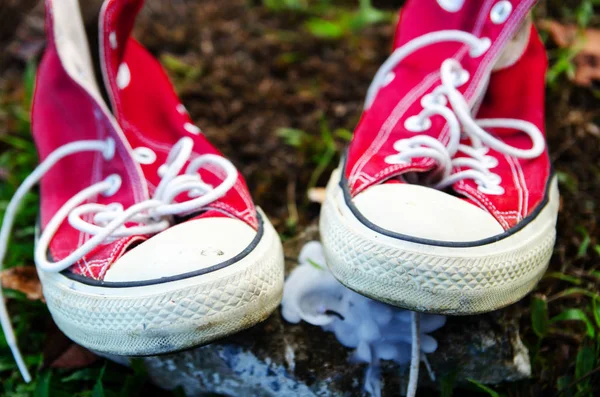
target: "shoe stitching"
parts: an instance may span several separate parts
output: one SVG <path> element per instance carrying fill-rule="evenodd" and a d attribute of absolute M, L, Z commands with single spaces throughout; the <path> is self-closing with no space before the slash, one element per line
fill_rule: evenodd
<path fill-rule="evenodd" d="M 426 76 L 420 84 L 416 86 L 396 105 L 379 130 L 375 138 L 366 150 L 352 168 L 349 180 L 351 186 L 354 185 L 355 176 L 363 170 L 366 165 L 387 141 L 389 136 L 396 125 L 411 105 L 415 102 L 418 97 L 433 86 L 439 77 L 439 71 L 435 71 Z"/>
<path fill-rule="evenodd" d="M 484 195 L 474 188 L 468 185 L 464 181 L 460 181 L 458 187 L 462 189 L 462 193 L 466 195 L 479 205 L 484 204 L 484 208 L 495 216 L 505 229 L 506 230 L 510 228 L 510 225 L 498 211 L 494 204 Z"/>
<path fill-rule="evenodd" d="M 514 32 L 516 25 L 520 23 L 523 17 L 531 7 L 533 0 L 529 0 L 520 4 L 513 12 L 511 17 L 505 25 L 496 39 L 496 42 L 500 42 L 504 45 L 492 47 L 492 48 L 484 57 L 481 64 L 483 67 L 478 68 L 472 79 L 475 84 L 471 85 L 465 92 L 465 97 L 470 98 L 473 94 L 480 81 L 484 75 L 489 75 L 492 67 L 491 62 L 496 59 L 498 53 L 505 48 L 504 44 Z"/>
<path fill-rule="evenodd" d="M 523 213 L 523 208 L 524 192 L 521 183 L 520 179 L 515 168 L 514 158 L 505 154 L 504 157 L 509 165 L 511 170 L 512 177 L 515 187 L 518 191 L 518 213 L 521 214 Z"/>
<path fill-rule="evenodd" d="M 352 186 L 354 183 L 355 175 L 363 170 L 367 163 L 371 160 L 374 155 L 388 139 L 393 129 L 410 106 L 409 104 L 406 109 L 402 109 L 402 107 L 406 101 L 407 97 L 414 98 L 413 91 L 421 91 L 418 87 L 425 85 L 422 81 L 420 85 L 415 87 L 392 111 L 380 129 L 375 139 L 359 159 L 352 169 L 349 180 Z M 471 32 L 472 33 L 481 33 L 475 29 L 482 29 L 483 25 L 488 13 L 483 12 L 486 7 L 481 7 L 476 24 Z M 462 46 L 452 57 L 456 59 L 461 60 L 466 52 Z M 388 129 L 385 128 L 392 117 L 396 115 L 400 110 L 404 110 L 396 119 L 392 126 Z M 487 0 L 486 3 L 489 9 L 492 0 Z M 382 135 L 386 138 L 380 139 L 383 130 L 385 129 L 384 135 Z M 429 89 L 434 82 L 433 80 L 426 89 Z M 353 187 L 353 194 L 358 193 Z M 409 103 L 412 105 L 416 99 L 414 99 Z M 463 53 L 459 58 L 459 54 L 462 49 Z M 432 76 L 430 74 L 423 81 Z M 365 188 L 365 186 L 361 186 L 361 190 Z M 379 148 L 374 149 L 375 145 Z M 439 73 L 434 73 L 435 75 L 439 75 Z"/>
<path fill-rule="evenodd" d="M 167 154 L 170 150 L 170 146 L 146 137 L 139 128 L 124 119 L 122 123 L 127 129 L 132 131 L 144 144 L 151 146 L 154 150 Z M 247 208 L 255 208 L 249 194 L 241 182 L 239 177 L 234 186 L 235 190 L 242 199 Z M 222 177 L 215 172 L 210 170 L 210 166 L 204 168 L 220 178 Z M 194 159 L 200 155 L 193 153 L 189 159 Z M 252 222 L 249 222 L 255 225 L 257 221 L 255 217 L 252 217 Z M 236 215 L 240 212 L 237 210 L 232 213 Z"/>
<path fill-rule="evenodd" d="M 519 159 L 514 158 L 515 163 L 517 167 L 517 171 L 523 187 L 524 191 L 524 207 L 522 213 L 521 213 L 523 218 L 527 216 L 529 212 L 529 192 L 526 180 L 525 179 L 521 163 Z"/>

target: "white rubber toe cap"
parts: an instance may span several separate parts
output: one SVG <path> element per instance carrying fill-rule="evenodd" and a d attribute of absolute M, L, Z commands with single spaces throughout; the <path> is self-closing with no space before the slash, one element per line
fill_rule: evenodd
<path fill-rule="evenodd" d="M 251 244 L 257 233 L 254 229 L 241 220 L 229 218 L 208 218 L 188 221 L 174 226 L 154 236 L 128 252 L 111 266 L 105 276 L 104 281 L 115 282 L 131 282 L 163 278 L 200 270 L 229 260 L 239 254 Z"/>
<path fill-rule="evenodd" d="M 466 201 L 435 189 L 417 185 L 405 184 L 384 184 L 371 187 L 356 196 L 353 201 L 359 212 L 368 220 L 375 225 L 392 232 L 422 239 L 450 242 L 466 242 L 480 240 L 503 233 L 504 229 L 490 213 Z"/>

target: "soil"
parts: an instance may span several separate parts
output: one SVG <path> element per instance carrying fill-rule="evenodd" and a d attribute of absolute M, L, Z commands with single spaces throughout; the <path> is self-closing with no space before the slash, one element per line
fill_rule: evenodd
<path fill-rule="evenodd" d="M 326 41 L 313 38 L 301 26 L 307 17 L 297 12 L 274 12 L 261 7 L 248 8 L 247 1 L 202 1 L 183 4 L 152 2 L 143 15 L 150 23 L 138 25 L 137 35 L 148 48 L 158 56 L 172 55 L 201 72 L 199 77 L 188 80 L 176 75 L 174 79 L 182 100 L 210 140 L 236 164 L 246 178 L 257 204 L 264 208 L 280 231 L 285 231 L 290 207 L 299 206 L 299 227 L 315 220 L 319 207 L 306 205 L 306 186 L 315 167 L 312 150 L 303 151 L 286 145 L 276 131 L 281 128 L 298 128 L 319 139 L 322 123 L 326 122 L 330 130 L 341 128 L 352 130 L 360 115 L 364 96 L 371 77 L 385 58 L 390 46 L 393 29 L 391 25 L 372 27 L 350 40 Z M 324 184 L 330 172 L 325 172 L 319 183 Z"/>

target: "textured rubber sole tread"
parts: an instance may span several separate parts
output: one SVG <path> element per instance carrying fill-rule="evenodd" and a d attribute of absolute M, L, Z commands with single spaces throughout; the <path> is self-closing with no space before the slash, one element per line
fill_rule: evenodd
<path fill-rule="evenodd" d="M 174 289 L 166 292 L 154 293 L 147 287 L 136 287 L 149 293 L 132 297 L 94 294 L 73 290 L 63 283 L 53 282 L 40 273 L 47 304 L 58 327 L 71 339 L 89 349 L 108 354 L 139 356 L 162 354 L 182 350 L 207 343 L 250 327 L 266 319 L 280 305 L 283 289 L 283 253 L 280 241 L 272 226 L 268 225 L 269 231 L 263 238 L 269 240 L 257 246 L 252 263 L 244 264 L 243 268 L 205 282 L 206 277 L 198 275 L 196 284 Z M 232 270 L 239 264 L 232 264 Z"/>
<path fill-rule="evenodd" d="M 371 298 L 414 311 L 456 315 L 469 315 L 496 310 L 519 300 L 533 289 L 546 270 L 552 254 L 555 240 L 555 229 L 550 227 L 534 239 L 510 251 L 488 256 L 445 256 L 418 252 L 384 243 L 375 239 L 366 237 L 345 221 L 330 191 L 334 183 L 329 183 L 328 196 L 321 211 L 320 228 L 327 264 L 336 278 L 349 288 Z"/>

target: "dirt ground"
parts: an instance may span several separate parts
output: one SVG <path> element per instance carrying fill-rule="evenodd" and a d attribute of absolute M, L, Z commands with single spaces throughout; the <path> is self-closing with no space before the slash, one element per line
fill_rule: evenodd
<path fill-rule="evenodd" d="M 320 38 L 307 32 L 306 21 L 315 16 L 333 18 L 343 10 L 357 8 L 356 2 L 344 1 L 307 10 L 280 10 L 264 6 L 259 0 L 148 1 L 135 35 L 163 62 L 191 116 L 214 144 L 234 162 L 247 180 L 256 203 L 264 209 L 285 239 L 317 220 L 319 207 L 307 200 L 307 185 L 323 186 L 360 115 L 364 95 L 374 73 L 389 54 L 394 27 L 393 21 L 366 26 L 358 32 L 347 32 L 338 38 Z M 534 294 L 548 302 L 550 317 L 574 308 L 584 310 L 591 319 L 600 313 L 590 311 L 590 300 L 582 293 L 560 294 L 574 287 L 597 293 L 599 279 L 593 272 L 600 269 L 600 215 L 598 200 L 600 196 L 600 112 L 598 87 L 578 88 L 563 77 L 547 89 L 547 136 L 552 159 L 561 181 L 561 209 L 558 227 L 558 238 L 550 272 L 571 277 L 551 276 L 544 279 Z M 23 78 L 26 65 L 39 56 L 43 46 L 43 23 L 39 7 L 32 14 L 26 11 L 36 1 L 6 1 L 0 20 L 0 138 L 14 133 L 17 122 L 8 107 L 24 96 Z M 578 322 L 558 323 L 542 341 L 531 327 L 530 297 L 517 304 L 522 310 L 522 327 L 526 342 L 535 353 L 533 379 L 514 385 L 505 385 L 497 389 L 512 396 L 550 395 L 565 376 L 573 383 L 577 356 L 582 346 L 598 347 L 598 341 L 587 336 Z M 572 12 L 581 2 L 540 1 L 534 13 L 536 20 L 551 18 L 566 22 L 572 21 Z M 591 375 L 587 392 L 600 393 L 599 377 Z M 399 6 L 402 1 L 380 1 L 373 4 L 390 10 Z M 6 180 L 13 170 L 1 168 L 0 177 Z M 557 50 L 548 44 L 552 61 L 556 61 Z M 600 26 L 595 13 L 590 19 L 590 26 Z M 291 136 L 297 138 L 294 145 L 286 143 Z"/>

